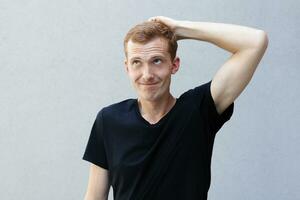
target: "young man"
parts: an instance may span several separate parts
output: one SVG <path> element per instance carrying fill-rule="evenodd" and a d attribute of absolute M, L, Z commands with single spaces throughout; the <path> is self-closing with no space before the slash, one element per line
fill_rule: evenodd
<path fill-rule="evenodd" d="M 125 58 L 125 69 L 138 95 L 138 99 L 129 99 L 107 106 L 100 110 L 95 120 L 83 158 L 91 163 L 90 175 L 85 200 L 102 200 L 107 199 L 110 184 L 113 186 L 114 200 L 163 200 L 167 199 L 180 200 L 206 200 L 211 180 L 210 166 L 214 139 L 216 134 L 225 122 L 229 120 L 233 113 L 234 101 L 244 89 L 249 82 L 268 45 L 268 38 L 264 31 L 242 26 L 227 24 L 203 22 L 178 21 L 167 17 L 159 16 L 151 18 L 147 21 L 132 28 L 127 34 L 124 41 Z M 228 61 L 223 64 L 211 80 L 185 92 L 178 98 L 173 97 L 170 91 L 171 75 L 178 71 L 180 64 L 180 60 L 176 55 L 177 45 L 176 41 L 181 39 L 192 39 L 210 42 L 232 53 Z"/>

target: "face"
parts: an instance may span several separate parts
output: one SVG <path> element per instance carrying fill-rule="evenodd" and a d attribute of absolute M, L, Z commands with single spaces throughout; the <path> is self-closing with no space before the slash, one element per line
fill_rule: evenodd
<path fill-rule="evenodd" d="M 168 47 L 168 44 L 166 40 L 162 38 L 156 38 L 145 44 L 134 43 L 130 40 L 127 45 L 127 57 L 125 61 L 125 65 L 126 71 L 131 81 L 131 82 L 138 94 L 139 99 L 149 101 L 159 101 L 163 97 L 170 94 L 169 89 L 171 81 L 171 75 L 176 73 L 179 67 L 179 59 L 177 56 L 172 62 L 169 52 L 167 51 Z"/>

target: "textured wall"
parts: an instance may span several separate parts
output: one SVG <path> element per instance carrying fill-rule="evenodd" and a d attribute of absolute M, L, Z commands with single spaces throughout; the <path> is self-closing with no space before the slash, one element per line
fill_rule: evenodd
<path fill-rule="evenodd" d="M 212 162 L 212 179 L 209 195 L 209 200 L 264 200 L 268 199 L 281 200 L 291 200 L 300 199 L 299 180 L 300 105 L 299 54 L 300 56 L 299 2 L 295 0 L 279 1 L 264 0 L 242 1 L 235 0 L 227 1 L 165 1 L 157 0 L 147 1 L 79 0 L 73 1 L 69 0 L 0 0 L 0 167 L 0 199 L 11 200 L 27 199 L 32 200 L 67 200 L 82 199 L 87 186 L 89 163 L 81 160 L 93 121 L 99 109 L 112 103 L 136 96 L 123 67 L 123 38 L 130 27 L 137 23 L 156 15 L 162 15 L 181 20 L 206 21 L 244 25 L 265 30 L 269 37 L 269 46 L 251 82 L 235 102 L 235 109 L 231 120 L 225 124 L 216 137 Z M 171 91 L 176 96 L 191 88 L 210 80 L 218 69 L 229 57 L 229 53 L 209 43 L 191 40 L 179 41 L 178 55 L 181 59 L 181 67 L 177 74 L 173 77 Z"/>

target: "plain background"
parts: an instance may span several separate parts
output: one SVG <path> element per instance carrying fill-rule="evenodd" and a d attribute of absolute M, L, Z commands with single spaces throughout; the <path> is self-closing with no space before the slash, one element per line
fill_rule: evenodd
<path fill-rule="evenodd" d="M 300 134 L 300 101 L 299 60 L 300 50 L 299 1 L 293 0 L 281 1 L 265 0 L 242 1 L 238 0 L 224 1 L 169 1 L 154 0 L 150 1 L 78 0 L 0 0 L 0 169 L 0 199 L 11 200 L 25 199 L 30 200 L 66 200 L 83 199 L 87 187 L 89 164 L 82 157 L 96 113 L 103 107 L 128 98 L 135 98 L 136 94 L 131 85 L 124 68 L 123 39 L 128 30 L 134 25 L 156 15 L 161 15 L 180 20 L 201 21 L 237 24 L 265 30 L 269 37 L 269 46 L 250 83 L 236 100 L 233 116 L 218 133 L 215 140 L 212 163 L 212 179 L 209 195 L 209 200 L 293 200 L 300 199 L 300 176 L 299 172 Z M 181 59 L 181 68 L 172 78 L 171 93 L 177 97 L 184 91 L 209 81 L 231 54 L 210 43 L 193 40 L 181 40 L 179 44 L 178 55 Z M 109 199 L 113 199 L 111 189 Z"/>

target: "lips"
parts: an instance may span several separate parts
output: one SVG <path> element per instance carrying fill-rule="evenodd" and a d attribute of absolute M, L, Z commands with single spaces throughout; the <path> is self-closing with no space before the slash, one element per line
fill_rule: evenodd
<path fill-rule="evenodd" d="M 141 83 L 141 85 L 151 85 L 149 86 L 153 85 L 156 85 L 158 83 Z"/>
<path fill-rule="evenodd" d="M 140 86 L 141 84 L 141 88 L 143 88 L 147 90 L 152 89 L 150 90 L 158 88 L 158 83 L 141 83 Z"/>

